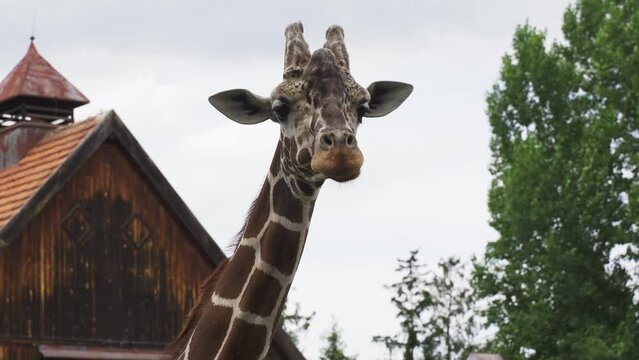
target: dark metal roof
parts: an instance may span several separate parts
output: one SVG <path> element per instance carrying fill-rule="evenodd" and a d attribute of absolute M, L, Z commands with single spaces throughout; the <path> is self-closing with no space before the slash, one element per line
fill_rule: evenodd
<path fill-rule="evenodd" d="M 0 84 L 0 102 L 22 96 L 51 99 L 73 103 L 74 107 L 86 104 L 90 101 L 48 62 L 38 53 L 32 41 L 26 54 L 7 76 Z"/>

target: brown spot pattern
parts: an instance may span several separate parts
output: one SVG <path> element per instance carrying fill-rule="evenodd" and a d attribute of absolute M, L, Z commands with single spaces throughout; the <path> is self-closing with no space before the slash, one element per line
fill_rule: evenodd
<path fill-rule="evenodd" d="M 299 223 L 302 222 L 302 214 L 304 207 L 301 201 L 292 194 L 286 183 L 282 178 L 273 186 L 273 209 L 275 213 L 288 219 L 293 222 Z"/>
<path fill-rule="evenodd" d="M 265 232 L 264 236 L 261 240 L 261 256 L 264 261 L 274 266 L 284 273 L 288 275 L 292 274 L 295 268 L 297 260 L 297 255 L 300 244 L 300 233 L 288 230 L 278 223 L 271 222 Z"/>
<path fill-rule="evenodd" d="M 224 298 L 235 298 L 239 296 L 243 287 L 243 285 L 248 278 L 255 260 L 255 250 L 250 247 L 240 245 L 231 259 L 227 267 L 218 281 L 217 293 Z"/>
<path fill-rule="evenodd" d="M 297 155 L 297 162 L 301 165 L 310 164 L 312 157 L 310 150 L 306 148 L 305 148 L 300 150 L 300 151 Z"/>
<path fill-rule="evenodd" d="M 192 344 L 197 344 L 197 346 L 191 346 L 189 356 L 192 359 L 202 359 L 212 357 L 221 346 L 226 334 L 226 330 L 230 324 L 233 309 L 220 306 L 208 306 L 205 310 L 194 332 L 192 340 Z"/>
<path fill-rule="evenodd" d="M 300 190 L 301 191 L 307 196 L 311 196 L 314 194 L 315 190 L 315 188 L 306 182 L 298 179 L 296 182 L 297 185 Z"/>
<path fill-rule="evenodd" d="M 226 343 L 220 352 L 219 360 L 253 360 L 258 358 L 262 351 L 265 345 L 267 330 L 265 326 L 249 324 L 239 319 L 235 319 L 233 323 Z M 211 358 L 210 353 L 209 356 L 204 358 Z"/>
<path fill-rule="evenodd" d="M 303 205 L 300 200 L 293 196 L 288 186 L 284 180 L 280 178 L 273 188 L 273 205 L 275 213 L 288 219 L 293 222 L 300 223 L 303 219 Z"/>
<path fill-rule="evenodd" d="M 261 270 L 257 269 L 252 275 L 240 302 L 240 307 L 243 311 L 247 311 L 263 317 L 267 317 L 271 315 L 276 305 L 276 301 L 282 288 L 278 281 Z"/>

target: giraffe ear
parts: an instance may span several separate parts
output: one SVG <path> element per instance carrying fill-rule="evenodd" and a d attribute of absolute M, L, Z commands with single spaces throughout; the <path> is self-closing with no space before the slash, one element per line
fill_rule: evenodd
<path fill-rule="evenodd" d="M 379 117 L 387 115 L 396 109 L 406 100 L 413 90 L 413 86 L 412 85 L 400 82 L 386 81 L 379 81 L 371 84 L 367 89 L 370 95 L 369 110 L 362 116 L 367 117 Z"/>
<path fill-rule="evenodd" d="M 245 89 L 234 89 L 215 94 L 209 97 L 209 102 L 220 112 L 233 121 L 243 124 L 256 124 L 264 121 L 270 118 L 271 110 L 271 103 L 269 99 L 258 96 Z"/>

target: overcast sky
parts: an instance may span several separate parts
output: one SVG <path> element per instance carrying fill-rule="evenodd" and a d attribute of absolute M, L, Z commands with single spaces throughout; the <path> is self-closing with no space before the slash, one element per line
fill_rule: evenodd
<path fill-rule="evenodd" d="M 232 88 L 246 88 L 266 96 L 282 78 L 284 26 L 300 19 L 304 24 L 306 38 L 312 50 L 321 46 L 326 28 L 334 23 L 344 26 L 353 75 L 364 87 L 376 80 L 394 80 L 412 83 L 416 90 L 401 108 L 385 118 L 364 120 L 357 137 L 366 160 L 360 178 L 348 184 L 326 183 L 319 196 L 306 247 L 290 298 L 306 312 L 317 312 L 308 336 L 302 337 L 301 347 L 308 359 L 318 359 L 321 336 L 336 318 L 350 352 L 362 359 L 382 359 L 386 354 L 381 346 L 370 344 L 373 335 L 389 335 L 399 329 L 389 295 L 382 285 L 395 281 L 395 260 L 418 248 L 424 261 L 433 265 L 440 257 L 481 254 L 487 242 L 497 237 L 488 224 L 487 201 L 490 129 L 485 112 L 485 95 L 497 79 L 502 55 L 509 50 L 515 26 L 527 22 L 548 32 L 549 38 L 560 38 L 563 12 L 569 2 L 565 0 L 325 1 L 70 1 L 1 0 L 0 5 L 0 77 L 4 77 L 26 52 L 35 17 L 36 45 L 42 54 L 92 101 L 75 112 L 78 120 L 103 110 L 114 109 L 215 240 L 224 248 L 241 226 L 246 212 L 261 186 L 278 138 L 278 126 L 270 121 L 254 126 L 239 126 L 215 111 L 206 101 L 210 94 Z"/>

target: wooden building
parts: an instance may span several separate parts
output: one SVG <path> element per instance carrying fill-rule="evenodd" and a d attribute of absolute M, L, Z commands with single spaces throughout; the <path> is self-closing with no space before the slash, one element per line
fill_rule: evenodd
<path fill-rule="evenodd" d="M 225 257 L 223 253 L 173 189 L 115 113 L 111 111 L 77 123 L 73 120 L 73 109 L 89 101 L 40 56 L 32 42 L 27 54 L 0 85 L 0 359 L 160 359 L 162 349 L 179 331 L 185 317 L 198 295 L 199 285 Z M 276 333 L 270 355 L 271 359 L 303 360 L 302 355 L 283 332 Z"/>

